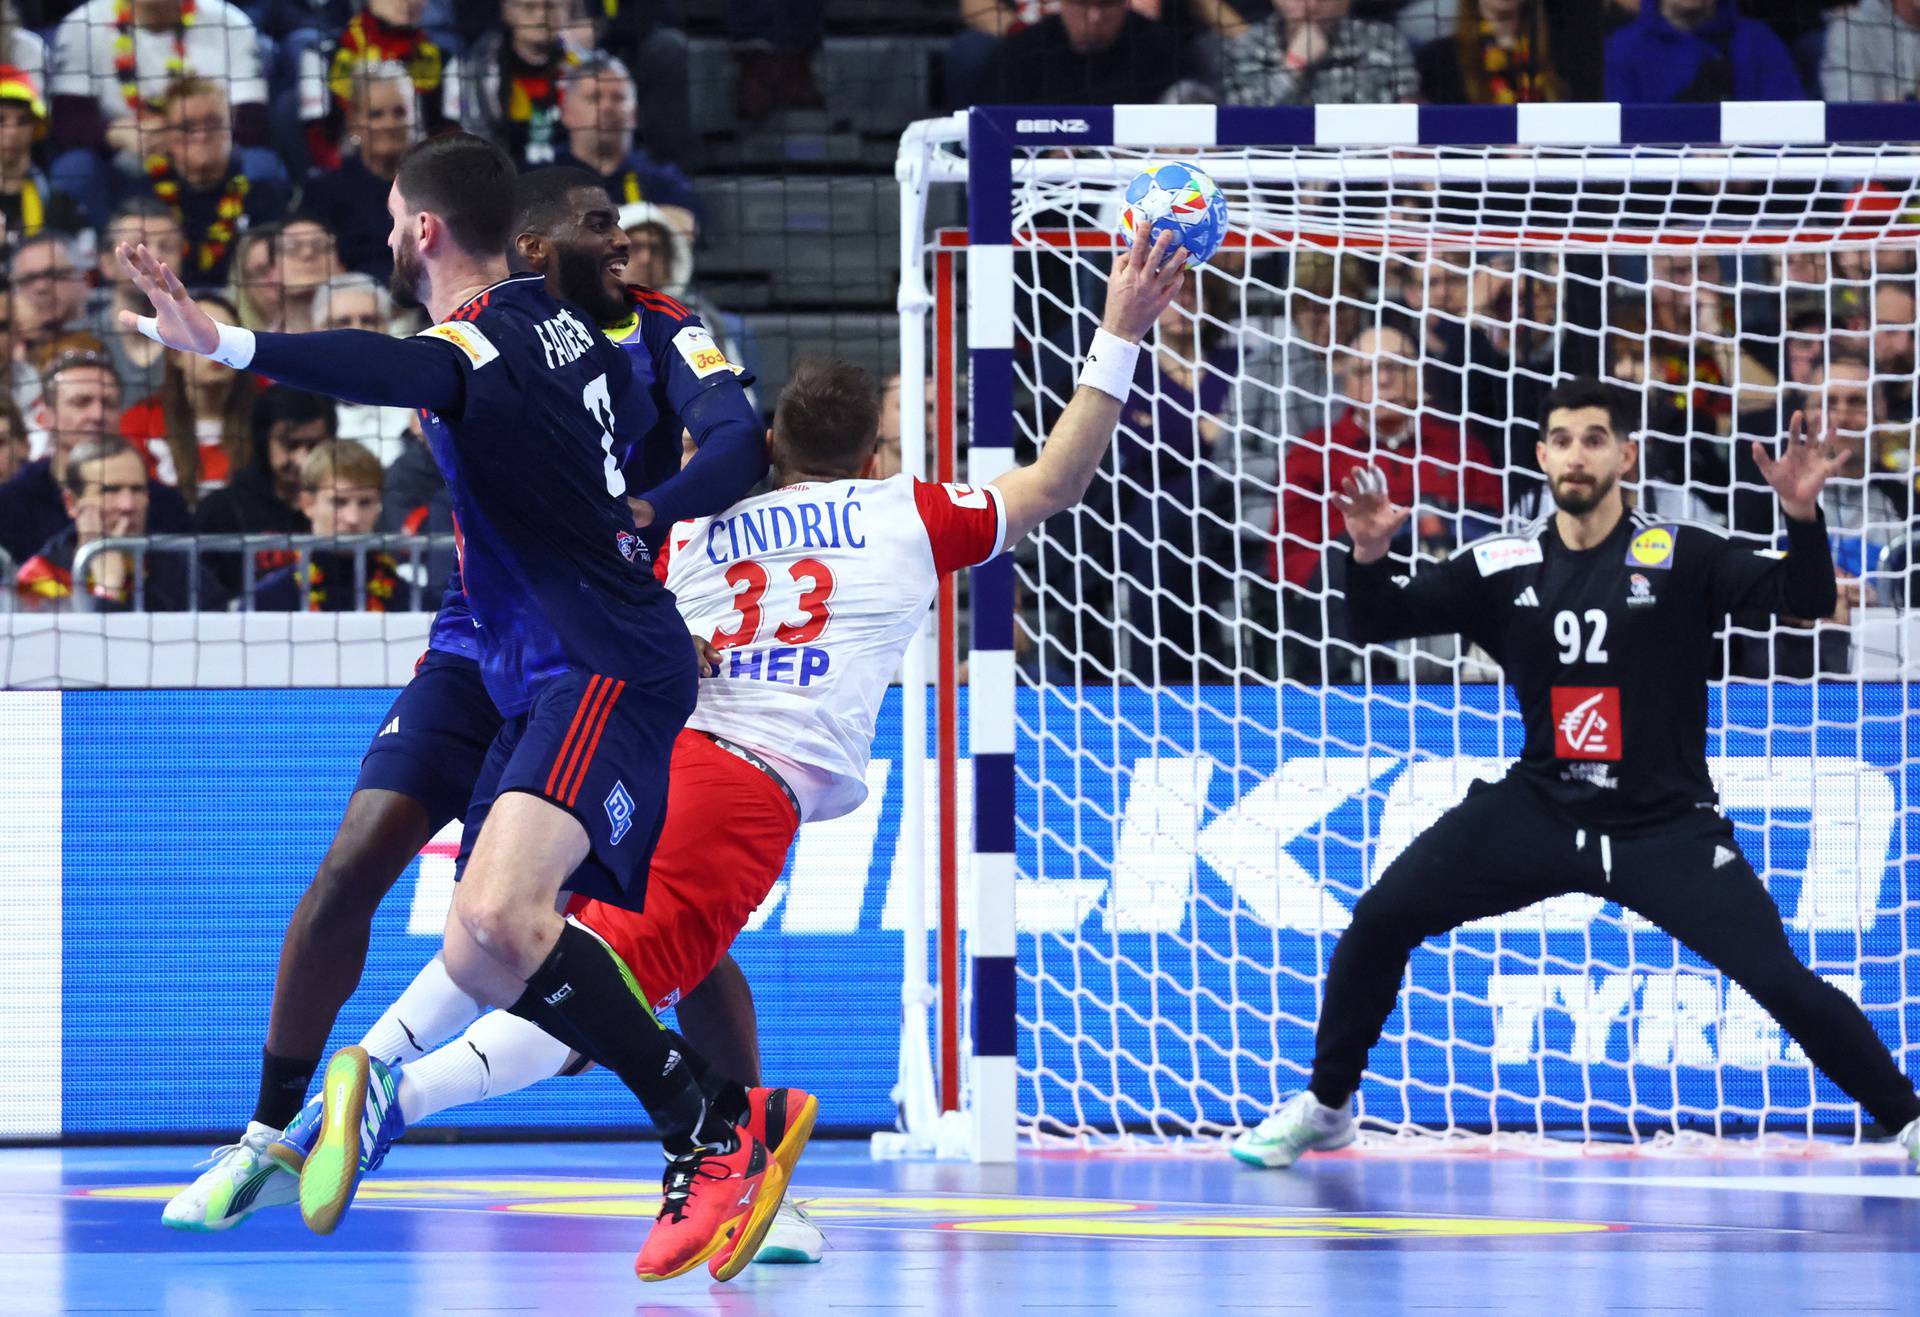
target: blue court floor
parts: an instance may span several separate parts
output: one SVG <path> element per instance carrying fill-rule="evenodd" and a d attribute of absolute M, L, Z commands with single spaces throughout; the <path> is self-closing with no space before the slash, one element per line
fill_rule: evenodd
<path fill-rule="evenodd" d="M 1719 1159 L 1340 1156 L 1309 1160 L 1291 1172 L 1254 1172 L 1220 1156 L 1025 1155 L 1015 1167 L 871 1162 L 863 1143 L 817 1143 L 806 1155 L 795 1190 L 827 1232 L 830 1252 L 820 1266 L 754 1266 L 732 1285 L 712 1285 L 703 1269 L 673 1282 L 641 1285 L 631 1260 L 657 1202 L 658 1150 L 629 1144 L 400 1146 L 332 1238 L 308 1235 L 293 1208 L 263 1214 L 222 1236 L 180 1235 L 159 1225 L 159 1207 L 203 1150 L 161 1148 L 0 1151 L 0 1313 L 351 1313 L 364 1317 L 425 1313 L 839 1314 L 1208 1313 L 1735 1313 L 1920 1313 L 1920 1179 L 1897 1162 L 1837 1158 Z"/>

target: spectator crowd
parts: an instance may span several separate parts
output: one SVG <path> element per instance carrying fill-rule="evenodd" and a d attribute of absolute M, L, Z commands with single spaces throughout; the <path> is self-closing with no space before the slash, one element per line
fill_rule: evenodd
<path fill-rule="evenodd" d="M 1048 586 L 1025 600 L 1024 662 L 1055 680 L 1226 681 L 1248 672 L 1309 682 L 1358 680 L 1369 670 L 1344 635 L 1345 532 L 1334 495 L 1357 466 L 1378 467 L 1393 500 L 1415 511 L 1394 551 L 1413 564 L 1446 558 L 1475 537 L 1528 526 L 1550 511 L 1535 455 L 1544 396 L 1556 379 L 1592 372 L 1622 388 L 1637 405 L 1639 461 L 1628 497 L 1655 515 L 1709 522 L 1763 550 L 1781 542 L 1777 503 L 1751 459 L 1752 442 L 1775 443 L 1795 413 L 1844 459 L 1822 502 L 1841 590 L 1836 613 L 1783 630 L 1736 618 L 1729 670 L 1752 676 L 1861 672 L 1852 625 L 1860 608 L 1906 609 L 1913 601 L 1916 477 L 1916 262 L 1911 242 L 1782 255 L 1719 255 L 1679 241 L 1650 255 L 1425 249 L 1223 256 L 1193 275 L 1141 360 L 1112 465 L 1080 510 L 1056 522 L 1044 557 L 1027 545 L 1028 578 Z M 1078 360 L 1070 326 L 1026 325 L 1033 357 L 1043 362 Z M 1374 674 L 1405 678 L 1409 648 Z"/>
<path fill-rule="evenodd" d="M 409 413 L 333 403 L 124 333 L 118 314 L 148 309 L 112 255 L 117 243 L 146 243 L 220 314 L 257 329 L 413 331 L 420 314 L 389 297 L 386 198 L 400 158 L 416 140 L 455 127 L 495 137 L 526 167 L 570 164 L 605 181 L 631 245 L 628 280 L 667 289 L 704 317 L 731 356 L 752 358 L 751 339 L 693 278 L 705 211 L 696 182 L 707 146 L 691 128 L 688 15 L 671 0 L 0 0 L 0 352 L 0 557 L 15 608 L 332 610 L 433 607 L 431 582 L 379 541 L 140 553 L 125 543 L 160 535 L 347 537 L 447 531 L 446 495 Z M 1339 480 L 1357 464 L 1379 465 L 1395 498 L 1418 508 L 1402 549 L 1429 558 L 1541 509 L 1532 471 L 1537 404 L 1557 374 L 1597 370 L 1645 397 L 1642 502 L 1767 542 L 1778 526 L 1743 447 L 1799 409 L 1853 455 L 1859 479 L 1832 489 L 1827 514 L 1843 579 L 1841 611 L 1905 600 L 1916 416 L 1915 267 L 1908 251 L 1566 257 L 1469 250 L 1224 257 L 1192 278 L 1142 356 L 1113 460 L 1083 510 L 1054 527 L 1077 569 L 1073 589 L 1027 591 L 1025 634 L 1075 634 L 1072 654 L 1029 645 L 1024 661 L 1062 677 L 1223 680 L 1250 671 L 1317 681 L 1360 676 L 1357 652 L 1342 643 Z M 925 0 L 946 28 L 925 112 L 977 103 L 1504 104 L 1551 101 L 1884 100 L 1920 97 L 1920 0 L 1590 0 Z M 823 110 L 820 52 L 831 26 L 825 0 L 737 0 L 717 19 L 736 69 L 730 108 L 742 133 Z M 1812 630 L 1749 661 L 1812 671 L 1845 668 L 1846 638 Z M 1027 325 L 1071 360 L 1075 326 Z M 886 420 L 891 468 L 900 465 L 897 387 Z"/>
<path fill-rule="evenodd" d="M 401 155 L 424 136 L 456 127 L 495 137 L 527 168 L 556 163 L 590 170 L 632 214 L 632 232 L 664 253 L 637 272 L 685 288 L 700 209 L 688 174 L 687 41 L 677 5 L 570 0 L 91 0 L 69 5 L 0 0 L 0 342 L 9 369 L 0 409 L 0 559 L 14 607 L 95 610 L 432 608 L 438 591 L 374 541 L 329 548 L 313 539 L 447 531 L 445 492 L 410 414 L 308 396 L 125 332 L 119 314 L 151 310 L 113 255 L 119 243 L 146 243 L 215 313 L 251 327 L 293 332 L 346 328 L 401 334 L 419 327 L 419 312 L 390 298 L 387 195 Z M 741 63 L 774 61 L 787 81 L 761 114 L 806 96 L 806 54 L 742 41 Z M 162 535 L 283 536 L 282 546 L 181 552 L 139 542 Z"/>
<path fill-rule="evenodd" d="M 1852 455 L 1854 479 L 1834 485 L 1826 508 L 1843 589 L 1837 624 L 1862 605 L 1906 604 L 1914 437 L 1914 266 L 1906 250 L 1771 258 L 1676 255 L 1557 258 L 1488 251 L 1216 259 L 1145 356 L 1113 470 L 1029 575 L 1023 662 L 1062 679 L 1225 680 L 1250 672 L 1317 682 L 1362 676 L 1358 650 L 1344 643 L 1342 526 L 1331 496 L 1354 465 L 1380 466 L 1394 498 L 1418 509 L 1400 549 L 1411 557 L 1442 557 L 1476 534 L 1529 521 L 1543 510 L 1533 457 L 1538 405 L 1556 375 L 1598 372 L 1645 396 L 1640 501 L 1666 514 L 1711 520 L 1764 545 L 1777 533 L 1774 506 L 1745 452 L 1750 439 L 1775 437 L 1798 409 Z M 962 0 L 963 28 L 948 51 L 948 87 L 955 104 L 1213 103 L 1244 106 L 1409 103 L 1497 105 L 1554 101 L 1895 100 L 1920 98 L 1920 1 L 1873 0 L 1847 7 L 1796 0 L 1058 0 Z M 1853 661 L 1844 629 L 1827 627 L 1735 645 L 1734 663 L 1749 671 L 1845 671 Z M 1050 309 L 1086 299 L 1053 287 L 1023 331 L 1038 344 L 1042 384 L 1058 393 L 1049 365 L 1074 360 L 1084 330 Z M 1886 210 L 1891 197 L 1849 203 Z"/>

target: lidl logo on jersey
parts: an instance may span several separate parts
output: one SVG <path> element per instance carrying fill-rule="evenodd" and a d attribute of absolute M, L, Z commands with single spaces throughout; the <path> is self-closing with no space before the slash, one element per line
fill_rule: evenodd
<path fill-rule="evenodd" d="M 1561 759 L 1617 761 L 1621 758 L 1619 690 L 1615 687 L 1556 687 L 1551 691 L 1551 709 L 1555 729 L 1556 757 Z"/>
<path fill-rule="evenodd" d="M 1627 558 L 1632 563 L 1651 568 L 1667 568 L 1671 566 L 1675 542 L 1672 530 L 1664 527 L 1652 527 L 1639 532 L 1629 544 Z"/>

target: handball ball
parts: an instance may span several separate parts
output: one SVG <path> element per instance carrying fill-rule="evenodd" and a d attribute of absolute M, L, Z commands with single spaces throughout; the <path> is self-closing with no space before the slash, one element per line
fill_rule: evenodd
<path fill-rule="evenodd" d="M 1193 163 L 1175 161 L 1151 166 L 1134 178 L 1127 188 L 1121 222 L 1122 235 L 1130 245 L 1141 232 L 1156 236 L 1162 229 L 1173 233 L 1177 245 L 1184 246 L 1189 254 L 1188 269 L 1207 262 L 1220 246 L 1229 230 L 1226 198 L 1211 178 Z"/>

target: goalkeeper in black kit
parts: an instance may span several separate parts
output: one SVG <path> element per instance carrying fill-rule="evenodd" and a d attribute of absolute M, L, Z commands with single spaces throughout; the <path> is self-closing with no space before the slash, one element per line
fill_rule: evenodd
<path fill-rule="evenodd" d="M 1628 509 L 1622 491 L 1637 459 L 1624 397 L 1594 379 L 1565 382 L 1548 397 L 1538 458 L 1557 510 L 1522 533 L 1488 538 L 1411 577 L 1399 575 L 1386 552 L 1410 510 L 1390 503 L 1378 471 L 1355 470 L 1337 500 L 1353 543 L 1348 598 L 1354 640 L 1368 643 L 1457 631 L 1499 660 L 1517 694 L 1525 728 L 1523 755 L 1500 782 L 1480 783 L 1411 844 L 1360 899 L 1330 961 L 1309 1086 L 1235 1143 L 1234 1156 L 1257 1167 L 1288 1167 L 1306 1150 L 1343 1148 L 1354 1140 L 1353 1094 L 1398 994 L 1411 951 L 1426 938 L 1565 893 L 1595 894 L 1648 918 L 1744 988 L 1828 1075 L 1920 1162 L 1920 1101 L 1858 1005 L 1796 958 L 1773 899 L 1739 850 L 1731 823 L 1720 813 L 1705 759 L 1708 682 L 1716 671 L 1717 633 L 1731 611 L 1819 619 L 1836 607 L 1835 573 L 1817 499 L 1842 458 L 1806 436 L 1798 413 L 1777 458 L 1755 444 L 1755 462 L 1779 498 L 1787 527 L 1786 553 L 1751 550 L 1712 527 L 1654 519 Z"/>

